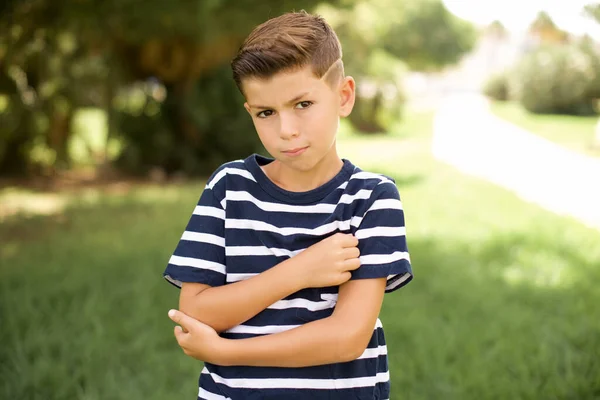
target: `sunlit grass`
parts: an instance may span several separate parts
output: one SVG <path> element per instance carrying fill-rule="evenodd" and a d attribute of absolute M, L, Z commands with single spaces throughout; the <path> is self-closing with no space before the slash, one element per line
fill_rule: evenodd
<path fill-rule="evenodd" d="M 340 138 L 340 153 L 359 166 L 392 176 L 399 186 L 406 215 L 407 235 L 415 276 L 414 281 L 399 291 L 386 296 L 381 318 L 386 329 L 394 399 L 594 399 L 600 394 L 600 263 L 600 234 L 566 217 L 556 216 L 488 183 L 466 176 L 434 160 L 430 154 L 431 113 L 406 117 L 405 133 L 394 138 L 347 135 Z M 172 336 L 172 324 L 165 315 L 168 309 L 177 305 L 177 291 L 160 276 L 205 183 L 198 181 L 174 186 L 133 186 L 119 190 L 91 191 L 70 198 L 67 209 L 53 216 L 9 217 L 0 226 L 0 371 L 2 379 L 0 399 L 169 399 L 194 398 L 200 364 L 182 355 Z"/>
<path fill-rule="evenodd" d="M 524 109 L 517 103 L 513 102 L 492 102 L 491 109 L 494 114 L 547 139 L 561 145 L 584 154 L 600 157 L 600 147 L 594 144 L 594 138 L 596 126 L 599 117 L 590 116 L 544 115 L 531 114 Z"/>

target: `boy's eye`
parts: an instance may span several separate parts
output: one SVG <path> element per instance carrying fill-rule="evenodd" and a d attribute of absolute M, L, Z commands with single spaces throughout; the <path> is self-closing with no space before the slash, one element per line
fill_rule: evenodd
<path fill-rule="evenodd" d="M 273 112 L 272 110 L 265 110 L 256 114 L 258 118 L 265 118 L 270 116 L 274 113 Z"/>
<path fill-rule="evenodd" d="M 312 104 L 312 102 L 310 101 L 303 101 L 299 103 L 298 102 L 297 106 L 301 106 L 302 107 L 297 107 L 302 109 L 310 107 Z"/>

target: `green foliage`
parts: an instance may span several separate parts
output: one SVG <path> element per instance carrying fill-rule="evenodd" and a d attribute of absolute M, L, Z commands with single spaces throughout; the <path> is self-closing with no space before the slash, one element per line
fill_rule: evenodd
<path fill-rule="evenodd" d="M 594 4 L 590 3 L 584 7 L 584 11 L 586 15 L 587 15 L 597 22 L 600 23 L 600 4 Z"/>
<path fill-rule="evenodd" d="M 224 66 L 200 78 L 190 93 L 185 96 L 177 96 L 172 88 L 163 103 L 152 97 L 150 88 L 145 95 L 141 109 L 123 110 L 119 115 L 121 134 L 125 141 L 125 148 L 116 164 L 130 172 L 143 173 L 152 167 L 161 167 L 168 173 L 183 172 L 189 175 L 196 175 L 211 171 L 224 162 L 244 157 L 250 152 L 259 152 L 262 148 L 250 118 L 243 106 L 243 100 L 232 79 L 229 66 Z M 182 129 L 178 129 L 182 120 L 187 122 Z"/>
<path fill-rule="evenodd" d="M 107 116 L 107 143 L 120 131 L 126 137 L 129 148 L 120 160 L 134 170 L 140 171 L 148 164 L 166 162 L 160 167 L 198 173 L 204 167 L 233 154 L 252 151 L 256 148 L 255 140 L 229 135 L 227 126 L 247 126 L 247 121 L 241 120 L 231 93 L 225 88 L 224 100 L 217 90 L 210 90 L 200 95 L 198 91 L 206 89 L 206 77 L 224 80 L 216 86 L 226 87 L 232 76 L 218 72 L 228 64 L 243 39 L 254 26 L 269 18 L 294 9 L 310 9 L 320 1 L 272 0 L 253 2 L 246 0 L 180 0 L 168 1 L 110 0 L 18 1 L 3 3 L 4 13 L 0 14 L 0 98 L 10 115 L 0 115 L 0 171 L 21 174 L 35 172 L 42 169 L 48 173 L 73 165 L 68 149 L 73 138 L 72 120 L 78 109 L 86 106 L 103 109 Z M 149 104 L 145 114 L 115 116 L 114 103 L 118 103 L 118 96 L 128 88 L 151 78 L 156 79 L 168 89 L 166 104 Z M 228 111 L 227 124 L 217 122 L 211 115 L 222 115 Z M 166 146 L 167 154 L 159 156 L 151 148 Z M 141 131 L 153 132 L 148 139 Z M 193 132 L 199 129 L 210 134 Z M 223 139 L 233 139 L 225 145 Z M 157 106 L 162 112 L 154 114 Z M 141 164 L 134 166 L 137 159 Z"/>
<path fill-rule="evenodd" d="M 484 86 L 483 90 L 485 95 L 495 100 L 502 101 L 507 101 L 509 98 L 509 79 L 507 73 L 498 73 L 488 79 Z"/>
<path fill-rule="evenodd" d="M 405 64 L 382 49 L 376 49 L 367 60 L 365 67 L 365 76 L 358 79 L 358 91 L 354 109 L 349 118 L 355 128 L 364 133 L 373 133 L 388 132 L 401 117 L 405 99 L 401 83 L 406 70 Z"/>
<path fill-rule="evenodd" d="M 593 78 L 589 86 L 588 91 L 588 95 L 591 99 L 595 100 L 600 99 L 600 53 L 598 49 L 594 40 L 586 35 L 577 45 L 590 60 Z"/>
<path fill-rule="evenodd" d="M 386 35 L 382 37 L 382 47 L 395 56 L 405 61 L 412 69 L 423 70 L 436 70 L 442 67 L 453 64 L 459 61 L 461 57 L 472 49 L 476 41 L 476 31 L 473 25 L 466 21 L 460 19 L 449 12 L 440 0 L 428 0 L 414 1 L 406 0 L 399 3 L 404 5 L 402 9 L 390 10 L 391 14 L 400 19 L 401 23 L 392 23 Z M 389 19 L 396 22 L 395 18 Z"/>
<path fill-rule="evenodd" d="M 540 47 L 524 58 L 518 66 L 515 73 L 519 77 L 514 87 L 516 99 L 518 99 L 526 110 L 536 113 L 549 113 L 587 115 L 594 113 L 593 101 L 589 94 L 595 78 L 594 68 L 589 56 L 577 46 L 571 45 L 555 45 Z"/>

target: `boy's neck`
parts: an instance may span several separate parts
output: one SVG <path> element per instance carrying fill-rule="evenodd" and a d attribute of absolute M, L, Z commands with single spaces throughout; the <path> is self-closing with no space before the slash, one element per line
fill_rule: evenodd
<path fill-rule="evenodd" d="M 306 192 L 318 188 L 332 179 L 339 173 L 343 166 L 343 162 L 338 155 L 334 145 L 334 147 L 331 152 L 322 159 L 309 171 L 302 171 L 291 168 L 280 161 L 276 160 L 262 167 L 262 169 L 270 180 L 278 186 L 288 191 L 295 192 Z"/>

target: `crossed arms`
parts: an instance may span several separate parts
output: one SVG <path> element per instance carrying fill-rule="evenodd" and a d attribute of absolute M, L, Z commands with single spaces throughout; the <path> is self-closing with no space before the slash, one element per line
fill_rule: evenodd
<path fill-rule="evenodd" d="M 350 280 L 351 272 L 360 266 L 358 240 L 350 235 L 336 234 L 310 247 L 306 250 L 262 273 L 243 281 L 216 287 L 195 283 L 184 283 L 181 290 L 179 306 L 181 312 L 170 313 L 170 318 L 181 326 L 175 327 L 175 336 L 186 354 L 204 361 L 220 365 L 233 365 L 287 367 L 302 367 L 350 361 L 359 357 L 368 345 L 382 304 L 387 278 Z M 245 339 L 231 340 L 222 338 L 216 333 L 225 331 L 246 321 L 276 302 L 304 288 L 334 286 L 340 285 L 337 303 L 331 316 L 279 333 Z"/>

